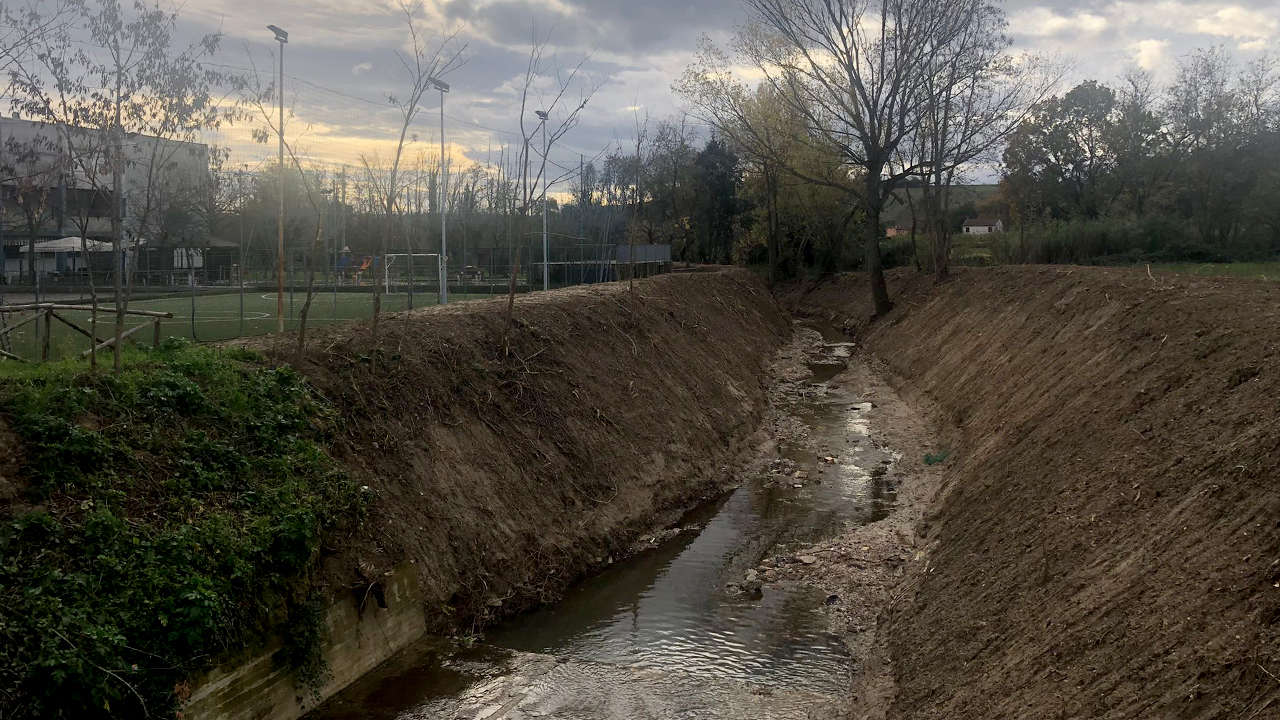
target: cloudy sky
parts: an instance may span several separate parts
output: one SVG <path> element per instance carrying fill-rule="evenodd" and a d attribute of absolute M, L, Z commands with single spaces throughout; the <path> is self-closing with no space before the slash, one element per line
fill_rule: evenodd
<path fill-rule="evenodd" d="M 747 15 L 738 0 L 428 0 L 424 12 L 428 26 L 458 32 L 460 43 L 466 43 L 465 65 L 448 77 L 453 90 L 445 102 L 451 151 L 479 160 L 514 139 L 519 123 L 518 91 L 534 33 L 550 37 L 550 54 L 567 70 L 589 54 L 582 85 L 603 84 L 583 114 L 582 125 L 567 135 L 552 155 L 561 165 L 575 165 L 580 152 L 590 157 L 618 138 L 624 142 L 634 131 L 637 108 L 658 118 L 674 112 L 679 102 L 669 88 L 690 61 L 700 34 L 723 40 Z M 257 66 L 270 66 L 274 44 L 265 26 L 271 22 L 291 32 L 286 57 L 287 84 L 300 119 L 294 128 L 308 127 L 301 144 L 315 154 L 355 163 L 359 154 L 394 146 L 394 115 L 386 110 L 386 94 L 402 93 L 407 80 L 394 51 L 407 43 L 404 18 L 395 2 L 375 0 L 187 0 L 181 15 L 185 33 L 221 28 L 227 37 L 217 61 L 242 67 L 251 53 Z M 1005 7 L 1018 47 L 1040 51 L 1059 51 L 1077 58 L 1074 80 L 1092 77 L 1109 80 L 1133 64 L 1169 78 L 1178 57 L 1197 47 L 1223 45 L 1245 60 L 1280 49 L 1280 3 L 1275 0 L 1007 0 Z M 419 151 L 438 141 L 438 100 L 431 96 L 417 125 Z M 228 141 L 241 142 L 228 130 Z"/>

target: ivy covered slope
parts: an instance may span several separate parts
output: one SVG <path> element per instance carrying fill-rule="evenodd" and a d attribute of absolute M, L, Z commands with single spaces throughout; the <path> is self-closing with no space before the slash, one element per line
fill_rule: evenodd
<path fill-rule="evenodd" d="M 18 453 L 23 497 L 0 510 L 0 717 L 169 717 L 187 689 L 186 680 L 224 657 L 258 645 L 268 632 L 289 638 L 276 660 L 295 671 L 301 685 L 317 683 L 326 673 L 319 656 L 321 599 L 313 593 L 312 578 L 328 536 L 355 528 L 365 511 L 364 493 L 323 450 L 334 414 L 289 367 L 271 367 L 260 357 L 244 351 L 200 348 L 170 339 L 158 351 L 130 354 L 123 373 L 91 372 L 86 363 L 0 367 L 0 411 L 19 448 L 7 447 L 0 426 L 0 453 Z"/>

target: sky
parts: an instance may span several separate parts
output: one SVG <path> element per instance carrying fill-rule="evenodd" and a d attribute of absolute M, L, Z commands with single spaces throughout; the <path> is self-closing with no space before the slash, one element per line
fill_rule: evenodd
<path fill-rule="evenodd" d="M 701 34 L 723 43 L 748 15 L 740 0 L 427 0 L 422 15 L 425 26 L 441 34 L 456 33 L 455 48 L 465 45 L 463 65 L 446 78 L 452 89 L 445 101 L 448 154 L 478 160 L 495 157 L 502 144 L 518 141 L 519 92 L 533 36 L 549 38 L 547 56 L 566 73 L 587 57 L 568 106 L 576 106 L 581 88 L 599 86 L 576 126 L 552 149 L 551 158 L 566 168 L 634 135 L 638 115 L 650 114 L 651 123 L 676 111 L 681 101 L 669 89 L 691 61 Z M 236 66 L 273 67 L 275 46 L 266 24 L 276 24 L 291 33 L 285 56 L 289 100 L 299 118 L 292 126 L 299 146 L 313 154 L 355 163 L 357 154 L 393 152 L 397 120 L 386 101 L 387 94 L 403 95 L 409 81 L 394 51 L 407 47 L 405 18 L 396 1 L 372 0 L 187 0 L 180 13 L 181 32 L 192 36 L 219 28 L 226 36 L 215 61 Z M 1114 79 L 1130 66 L 1143 67 L 1165 80 L 1172 76 L 1177 58 L 1196 48 L 1222 45 L 1245 61 L 1280 50 L 1280 3 L 1275 0 L 1008 0 L 1004 5 L 1017 49 L 1068 55 L 1077 63 L 1069 81 Z M 424 100 L 410 152 L 434 151 L 439 141 L 439 100 L 434 94 Z M 223 130 L 230 144 L 249 144 L 235 128 Z M 537 123 L 530 107 L 526 123 Z"/>

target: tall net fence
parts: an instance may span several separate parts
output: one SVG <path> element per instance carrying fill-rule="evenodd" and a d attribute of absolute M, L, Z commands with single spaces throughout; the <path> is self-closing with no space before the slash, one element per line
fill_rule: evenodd
<path fill-rule="evenodd" d="M 591 154 L 561 142 L 546 152 L 546 209 L 544 226 L 541 137 L 478 124 L 447 108 L 448 96 L 430 94 L 408 128 L 396 162 L 404 116 L 386 99 L 357 97 L 300 77 L 285 77 L 284 163 L 280 163 L 277 98 L 254 100 L 248 92 L 226 97 L 228 118 L 171 153 L 172 163 L 204 183 L 195 193 L 153 182 L 145 190 L 152 221 L 126 238 L 122 261 L 130 309 L 173 315 L 163 320 L 164 333 L 204 342 L 275 332 L 282 316 L 286 330 L 296 328 L 309 292 L 313 298 L 306 322 L 312 326 L 372 317 L 375 291 L 381 286 L 383 311 L 393 312 L 447 302 L 459 302 L 579 284 L 606 282 L 670 270 L 671 249 L 628 233 L 626 196 L 612 198 L 589 187 L 602 148 Z M 62 357 L 87 350 L 90 336 L 102 340 L 86 310 L 61 309 L 55 323 L 29 321 L 38 304 L 110 305 L 116 263 L 102 209 L 80 208 L 83 218 L 98 213 L 97 222 L 75 223 L 76 188 L 50 185 L 44 192 L 48 211 L 35 227 L 6 211 L 3 281 L 0 288 L 0 309 L 0 352 L 21 357 Z M 141 212 L 140 176 L 144 162 L 126 169 L 126 218 Z M 0 120 L 0 141 L 22 131 L 22 118 Z M 531 178 L 522 179 L 519 158 L 527 143 Z M 274 73 L 260 70 L 253 75 L 268 85 Z M 388 210 L 387 195 L 394 186 L 396 199 Z"/>

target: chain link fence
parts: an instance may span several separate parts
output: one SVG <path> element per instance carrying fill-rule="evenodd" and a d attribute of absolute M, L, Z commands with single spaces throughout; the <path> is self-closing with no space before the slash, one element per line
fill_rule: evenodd
<path fill-rule="evenodd" d="M 197 142 L 179 143 L 170 155 L 184 173 L 168 182 L 140 162 L 125 169 L 125 236 L 119 263 L 114 253 L 106 203 L 79 188 L 73 176 L 47 171 L 43 182 L 4 186 L 0 308 L 43 303 L 102 306 L 95 331 L 90 313 L 73 309 L 63 313 L 72 325 L 26 322 L 28 311 L 0 311 L 0 352 L 26 358 L 38 357 L 46 344 L 53 358 L 78 353 L 106 329 L 117 267 L 124 267 L 122 282 L 129 309 L 171 314 L 164 332 L 203 342 L 274 332 L 278 324 L 279 256 L 283 246 L 284 327 L 296 328 L 309 287 L 316 294 L 308 319 L 310 326 L 372 317 L 376 285 L 382 282 L 384 312 L 424 307 L 441 301 L 443 275 L 449 303 L 504 296 L 514 284 L 517 293 L 623 279 L 631 272 L 633 240 L 637 276 L 669 270 L 671 249 L 632 237 L 625 203 L 593 184 L 595 154 L 553 145 L 545 157 L 516 133 L 472 123 L 460 115 L 444 113 L 445 141 L 440 144 L 418 140 L 439 137 L 441 115 L 430 111 L 419 113 L 395 162 L 400 116 L 391 104 L 333 91 L 302 78 L 285 78 L 287 155 L 282 173 L 277 154 L 280 135 L 266 119 L 269 108 L 241 107 L 240 121 L 205 131 Z M 17 147 L 17 139 L 42 132 L 38 125 L 11 116 L 0 120 L 0 146 Z M 46 153 L 29 175 L 58 166 L 57 151 Z M 168 148 L 173 143 L 142 137 L 133 139 L 143 156 L 149 146 Z M 396 198 L 388 212 L 386 194 L 394 186 Z M 524 168 L 519 161 L 525 147 L 530 149 Z"/>

